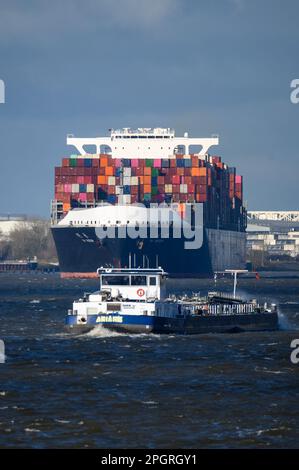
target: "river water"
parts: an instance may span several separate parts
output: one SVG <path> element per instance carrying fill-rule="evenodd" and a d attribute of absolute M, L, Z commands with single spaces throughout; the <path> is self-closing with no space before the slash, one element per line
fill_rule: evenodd
<path fill-rule="evenodd" d="M 299 364 L 293 364 L 290 359 L 292 339 L 299 338 L 299 279 L 291 278 L 241 279 L 240 291 L 249 296 L 277 302 L 280 310 L 280 330 L 275 332 L 199 335 L 191 336 L 143 335 L 125 335 L 109 333 L 100 326 L 88 334 L 73 336 L 63 330 L 64 315 L 74 299 L 97 288 L 97 280 L 62 280 L 57 274 L 0 274 L 0 339 L 5 341 L 6 361 L 0 367 L 0 448 L 276 448 L 299 448 Z M 200 291 L 204 293 L 215 288 L 212 280 L 168 281 L 168 292 Z M 220 280 L 217 288 L 230 291 L 231 280 Z"/>

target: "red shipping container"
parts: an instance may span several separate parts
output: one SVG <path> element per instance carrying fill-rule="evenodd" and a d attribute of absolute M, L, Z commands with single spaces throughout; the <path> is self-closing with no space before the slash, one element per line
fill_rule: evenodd
<path fill-rule="evenodd" d="M 94 200 L 94 193 L 87 193 L 87 201 L 89 202 L 93 202 Z"/>
<path fill-rule="evenodd" d="M 122 160 L 118 158 L 112 159 L 113 161 L 113 166 L 117 167 L 121 167 L 122 165 Z"/>
<path fill-rule="evenodd" d="M 180 177 L 179 175 L 176 175 L 172 176 L 172 183 L 175 185 L 179 185 L 180 183 Z"/>
<path fill-rule="evenodd" d="M 98 158 L 93 158 L 92 161 L 92 167 L 99 167 L 99 163 L 100 163 Z"/>
<path fill-rule="evenodd" d="M 65 167 L 69 167 L 69 158 L 63 158 L 62 161 L 62 166 Z"/>
<path fill-rule="evenodd" d="M 137 168 L 139 163 L 139 160 L 137 159 L 131 159 L 131 168 Z"/>
<path fill-rule="evenodd" d="M 207 195 L 205 194 L 198 194 L 200 193 L 196 194 L 196 202 L 206 202 L 207 200 Z"/>

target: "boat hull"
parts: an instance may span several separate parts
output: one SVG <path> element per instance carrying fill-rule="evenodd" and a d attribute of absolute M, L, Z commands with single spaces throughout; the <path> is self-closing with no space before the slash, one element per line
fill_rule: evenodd
<path fill-rule="evenodd" d="M 97 268 L 102 267 L 128 267 L 130 255 L 132 265 L 154 267 L 158 265 L 163 267 L 170 277 L 204 277 L 211 276 L 214 271 L 236 268 L 244 269 L 246 257 L 246 235 L 242 232 L 204 228 L 202 247 L 195 249 L 185 249 L 186 238 L 142 238 L 132 239 L 128 237 L 124 238 L 109 238 L 99 239 L 96 234 L 96 229 L 92 227 L 73 227 L 56 225 L 51 228 L 56 247 L 62 277 L 80 277 L 84 278 L 95 277 Z"/>
<path fill-rule="evenodd" d="M 152 316 L 122 315 L 105 316 L 105 321 L 103 316 L 95 315 L 88 316 L 85 324 L 77 324 L 77 315 L 68 315 L 66 318 L 66 325 L 68 330 L 79 333 L 88 331 L 99 325 L 109 330 L 125 333 L 133 333 L 181 334 L 230 333 L 229 332 L 278 330 L 278 317 L 276 312 L 244 314 L 224 315 L 193 316 L 178 318 Z"/>

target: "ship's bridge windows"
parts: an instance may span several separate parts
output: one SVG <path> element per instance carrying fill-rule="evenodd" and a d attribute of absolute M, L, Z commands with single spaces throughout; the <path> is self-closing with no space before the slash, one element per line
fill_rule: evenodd
<path fill-rule="evenodd" d="M 115 275 L 103 275 L 102 278 L 102 285 L 110 286 L 113 285 L 130 285 L 130 281 L 129 276 Z"/>
<path fill-rule="evenodd" d="M 146 276 L 141 276 L 135 275 L 137 276 L 131 276 L 131 285 L 138 286 L 146 286 L 147 282 L 146 281 Z"/>

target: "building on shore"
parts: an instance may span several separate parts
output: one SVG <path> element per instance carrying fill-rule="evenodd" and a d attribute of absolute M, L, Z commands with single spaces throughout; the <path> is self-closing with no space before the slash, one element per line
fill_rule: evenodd
<path fill-rule="evenodd" d="M 247 241 L 247 252 L 264 252 L 270 258 L 287 256 L 291 258 L 296 258 L 299 254 L 299 211 L 248 211 Z"/>

